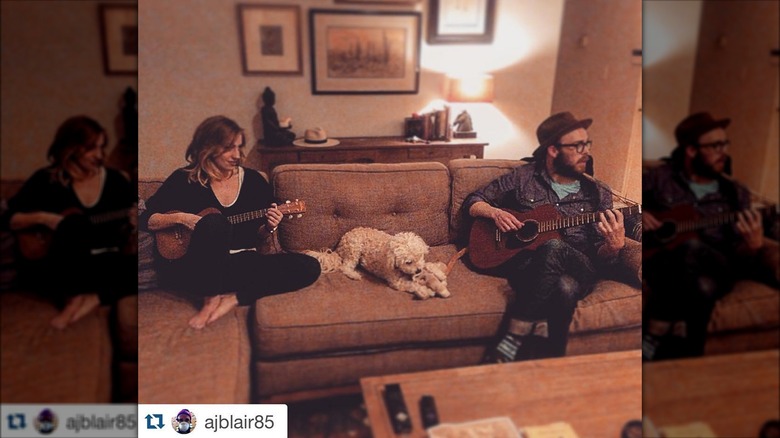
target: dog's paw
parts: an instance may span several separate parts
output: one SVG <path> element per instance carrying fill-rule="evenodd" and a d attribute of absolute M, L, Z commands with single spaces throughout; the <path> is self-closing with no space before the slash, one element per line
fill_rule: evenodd
<path fill-rule="evenodd" d="M 362 279 L 362 275 L 358 272 L 355 270 L 343 270 L 342 273 L 349 278 L 353 280 L 360 280 Z"/>

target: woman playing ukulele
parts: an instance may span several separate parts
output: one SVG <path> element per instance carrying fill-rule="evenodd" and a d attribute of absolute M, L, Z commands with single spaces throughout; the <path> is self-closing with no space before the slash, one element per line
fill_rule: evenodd
<path fill-rule="evenodd" d="M 183 226 L 191 235 L 186 253 L 179 258 L 169 259 L 157 254 L 157 265 L 163 285 L 177 291 L 190 300 L 203 302 L 203 308 L 188 322 L 191 327 L 199 329 L 223 316 L 238 305 L 247 305 L 264 296 L 296 290 L 311 285 L 320 275 L 320 265 L 314 258 L 300 254 L 262 254 L 256 250 L 268 242 L 283 216 L 274 202 L 270 186 L 258 172 L 241 166 L 245 141 L 243 129 L 234 121 L 223 116 L 213 116 L 199 124 L 185 155 L 188 165 L 173 172 L 155 194 L 146 203 L 147 209 L 139 217 L 140 228 L 151 231 L 161 231 Z M 229 222 L 228 217 L 242 214 L 266 208 L 265 218 L 234 224 Z M 205 209 L 215 209 L 219 213 L 203 214 Z"/>

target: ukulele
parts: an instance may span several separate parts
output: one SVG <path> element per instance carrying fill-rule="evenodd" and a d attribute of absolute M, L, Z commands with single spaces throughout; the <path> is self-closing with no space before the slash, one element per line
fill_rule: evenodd
<path fill-rule="evenodd" d="M 662 249 L 672 249 L 680 244 L 697 238 L 700 230 L 736 223 L 738 219 L 738 212 L 733 211 L 708 216 L 704 216 L 691 205 L 679 205 L 669 210 L 651 213 L 662 223 L 656 230 L 643 232 L 643 257 L 650 257 Z M 771 205 L 756 209 L 763 220 L 777 216 L 777 205 Z"/>
<path fill-rule="evenodd" d="M 192 230 L 180 224 L 175 226 L 156 231 L 155 236 L 156 244 L 158 251 L 163 258 L 170 260 L 178 259 L 185 255 L 189 246 L 192 234 Z M 277 207 L 284 215 L 289 215 L 289 220 L 296 216 L 299 217 L 306 211 L 305 201 L 294 200 L 296 201 L 287 201 Z M 225 217 L 229 223 L 233 225 L 262 218 L 266 215 L 269 208 L 256 210 Z M 216 213 L 221 214 L 219 210 L 215 208 L 208 208 L 196 214 L 202 217 L 208 214 Z M 179 211 L 171 211 L 167 213 L 176 213 Z"/>
<path fill-rule="evenodd" d="M 497 228 L 493 220 L 480 217 L 475 219 L 470 230 L 468 252 L 471 263 L 476 267 L 482 269 L 492 268 L 500 265 L 522 251 L 533 250 L 546 241 L 553 239 L 561 239 L 560 230 L 581 225 L 599 222 L 599 212 L 595 212 L 566 217 L 561 216 L 552 204 L 546 204 L 528 212 L 522 213 L 506 209 L 524 224 L 519 230 L 502 232 Z M 617 209 L 625 216 L 641 214 L 641 205 L 636 205 Z"/>
<path fill-rule="evenodd" d="M 43 225 L 38 225 L 24 229 L 15 231 L 15 235 L 20 252 L 25 259 L 33 261 L 42 259 L 49 251 L 52 243 L 54 231 L 48 227 Z M 89 223 L 93 225 L 98 225 L 116 221 L 129 219 L 136 211 L 135 207 L 123 209 L 89 215 L 85 215 Z M 79 214 L 84 215 L 84 212 L 80 208 L 72 207 L 60 213 L 62 216 L 66 216 Z M 127 226 L 128 230 L 122 230 L 118 232 L 125 234 L 132 226 Z"/>

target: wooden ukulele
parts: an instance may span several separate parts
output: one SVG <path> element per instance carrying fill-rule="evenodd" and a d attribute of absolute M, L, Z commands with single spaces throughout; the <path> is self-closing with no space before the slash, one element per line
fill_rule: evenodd
<path fill-rule="evenodd" d="M 38 225 L 24 229 L 15 231 L 15 235 L 20 252 L 23 257 L 28 260 L 41 260 L 49 251 L 51 246 L 54 233 L 49 227 L 42 225 Z M 117 221 L 129 219 L 136 212 L 135 207 L 124 209 L 89 215 L 85 215 L 90 224 L 97 225 Z M 83 216 L 84 212 L 78 208 L 74 207 L 59 213 L 63 216 L 80 214 Z M 119 230 L 120 233 L 129 235 L 132 227 L 128 225 L 127 230 Z"/>
<path fill-rule="evenodd" d="M 493 220 L 485 218 L 476 218 L 470 230 L 468 253 L 472 264 L 476 267 L 482 269 L 497 267 L 521 251 L 533 250 L 546 241 L 553 239 L 561 239 L 560 230 L 571 227 L 599 222 L 598 212 L 589 213 L 567 217 L 562 217 L 552 204 L 546 204 L 528 212 L 522 213 L 506 209 L 524 224 L 518 231 L 502 232 L 497 228 Z M 641 214 L 641 206 L 637 205 L 618 209 L 625 216 L 636 214 Z"/>
<path fill-rule="evenodd" d="M 662 223 L 657 230 L 643 232 L 643 257 L 650 257 L 662 249 L 671 249 L 687 241 L 698 238 L 698 232 L 705 229 L 718 227 L 724 225 L 736 223 L 738 219 L 738 212 L 727 212 L 708 216 L 704 216 L 695 209 L 693 205 L 679 205 L 669 210 L 651 213 Z M 771 205 L 757 209 L 763 220 L 777 216 L 777 205 Z"/>
<path fill-rule="evenodd" d="M 192 234 L 192 231 L 182 224 L 155 231 L 156 246 L 160 255 L 166 259 L 173 260 L 178 259 L 185 255 L 189 246 Z M 306 210 L 306 206 L 304 201 L 295 200 L 285 202 L 277 207 L 284 215 L 288 215 L 291 220 L 296 214 L 299 218 Z M 225 217 L 229 223 L 233 225 L 262 218 L 265 216 L 269 208 L 256 210 Z M 208 214 L 221 213 L 217 208 L 208 208 L 196 214 L 202 217 Z M 171 211 L 167 213 L 176 213 L 179 211 Z"/>

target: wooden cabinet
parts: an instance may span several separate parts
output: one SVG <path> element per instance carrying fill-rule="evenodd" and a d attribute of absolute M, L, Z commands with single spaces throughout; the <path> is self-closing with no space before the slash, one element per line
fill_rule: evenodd
<path fill-rule="evenodd" d="M 270 175 L 273 168 L 282 164 L 307 163 L 390 163 L 431 161 L 440 162 L 446 165 L 453 158 L 483 158 L 484 148 L 487 144 L 476 139 L 454 139 L 448 142 L 410 143 L 404 141 L 402 137 L 349 137 L 351 138 L 340 138 L 340 145 L 328 147 L 305 147 L 293 146 L 271 147 L 258 144 L 248 158 L 248 165 Z"/>

